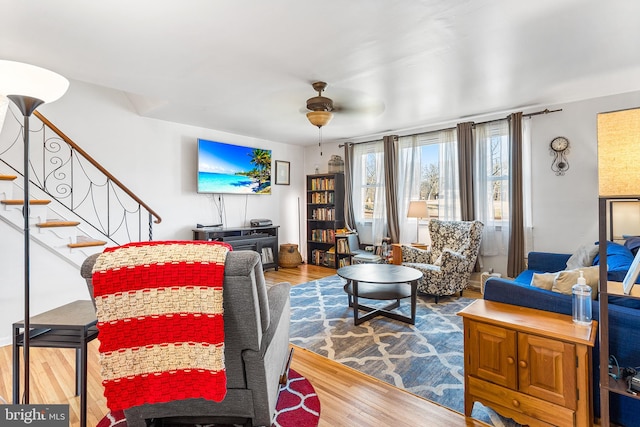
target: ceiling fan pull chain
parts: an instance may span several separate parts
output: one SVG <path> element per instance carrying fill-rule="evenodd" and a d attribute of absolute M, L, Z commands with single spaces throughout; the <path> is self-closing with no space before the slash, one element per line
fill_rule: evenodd
<path fill-rule="evenodd" d="M 323 155 L 322 150 L 322 127 L 318 127 L 319 131 L 319 142 L 320 156 L 322 156 Z"/>

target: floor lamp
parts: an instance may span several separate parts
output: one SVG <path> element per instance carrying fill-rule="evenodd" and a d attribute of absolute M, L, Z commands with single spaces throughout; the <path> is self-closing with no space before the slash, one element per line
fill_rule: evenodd
<path fill-rule="evenodd" d="M 30 270 L 29 261 L 30 255 L 29 208 L 29 119 L 32 113 L 43 103 L 52 102 L 60 98 L 67 90 L 69 83 L 67 79 L 51 71 L 28 64 L 11 61 L 0 60 L 0 95 L 5 96 L 17 106 L 24 118 L 23 137 L 24 141 L 23 168 L 24 183 L 23 181 L 24 201 L 23 209 L 24 227 L 24 343 L 24 404 L 29 404 L 29 370 L 30 292 Z"/>
<path fill-rule="evenodd" d="M 407 216 L 409 218 L 416 218 L 417 225 L 416 228 L 416 242 L 419 242 L 419 230 L 420 218 L 429 218 L 427 202 L 424 200 L 419 200 L 417 201 L 411 201 L 408 209 Z"/>

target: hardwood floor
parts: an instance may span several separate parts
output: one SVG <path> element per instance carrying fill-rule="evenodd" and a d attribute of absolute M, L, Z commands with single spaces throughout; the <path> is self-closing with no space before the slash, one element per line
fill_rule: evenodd
<path fill-rule="evenodd" d="M 320 427 L 355 426 L 359 427 L 389 425 L 398 426 L 484 426 L 484 424 L 442 407 L 345 366 L 300 348 L 295 348 L 292 368 L 310 380 L 319 396 L 321 404 Z M 75 397 L 75 351 L 71 349 L 31 348 L 31 364 L 30 403 L 57 403 L 70 405 L 71 426 L 79 426 L 79 397 Z M 98 359 L 98 339 L 89 345 L 87 426 L 95 426 L 107 411 L 101 380 Z M 296 268 L 273 270 L 265 272 L 265 280 L 270 284 L 286 281 L 295 285 L 335 274 L 335 270 L 317 266 L 302 265 Z M 0 347 L 0 397 L 10 403 L 12 393 L 11 362 L 11 346 Z M 479 291 L 466 292 L 469 297 L 479 297 Z"/>

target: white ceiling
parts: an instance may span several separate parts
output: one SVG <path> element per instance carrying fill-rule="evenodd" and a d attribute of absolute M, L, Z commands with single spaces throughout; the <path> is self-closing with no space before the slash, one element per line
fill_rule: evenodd
<path fill-rule="evenodd" d="M 124 91 L 142 116 L 189 124 L 269 140 L 302 145 L 318 143 L 318 132 L 304 116 L 306 99 L 315 95 L 310 83 L 319 79 L 329 83 L 325 95 L 352 112 L 337 112 L 322 134 L 325 141 L 367 138 L 380 133 L 397 132 L 501 112 L 542 108 L 553 104 L 640 90 L 640 0 L 538 0 L 525 2 L 509 0 L 329 0 L 320 1 L 282 0 L 255 1 L 245 0 L 115 0 L 104 2 L 70 0 L 0 0 L 0 58 L 26 62 L 53 70 L 72 80 L 87 82 Z"/>

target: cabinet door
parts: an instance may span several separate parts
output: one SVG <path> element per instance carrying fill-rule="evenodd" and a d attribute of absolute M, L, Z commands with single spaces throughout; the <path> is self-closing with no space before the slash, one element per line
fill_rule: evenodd
<path fill-rule="evenodd" d="M 479 378 L 484 379 L 511 389 L 516 389 L 517 383 L 516 353 L 517 349 L 515 331 L 483 323 L 471 322 L 469 330 L 469 358 L 470 374 Z"/>
<path fill-rule="evenodd" d="M 518 337 L 518 352 L 519 388 L 521 392 L 576 410 L 576 354 L 575 345 L 543 337 L 520 333 Z"/>

